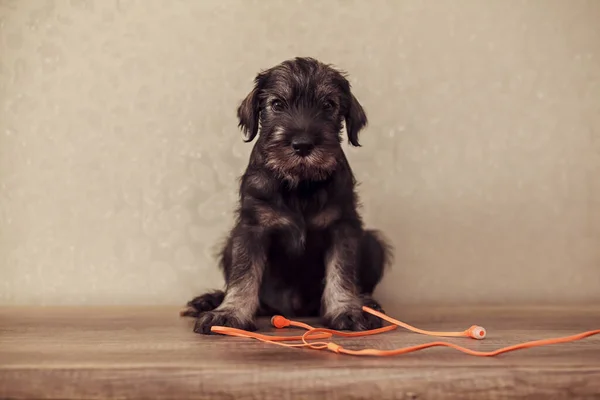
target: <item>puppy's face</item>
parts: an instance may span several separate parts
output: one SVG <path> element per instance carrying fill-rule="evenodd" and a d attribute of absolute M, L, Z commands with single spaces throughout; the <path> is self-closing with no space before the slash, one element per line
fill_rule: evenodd
<path fill-rule="evenodd" d="M 368 123 L 363 109 L 351 92 L 349 83 L 343 74 L 329 66 L 309 58 L 297 58 L 282 63 L 258 75 L 255 79 L 255 87 L 238 108 L 239 125 L 246 134 L 246 141 L 252 141 L 260 129 L 259 147 L 266 160 L 266 165 L 283 177 L 294 181 L 303 180 L 323 180 L 335 170 L 341 151 L 341 132 L 345 121 L 349 142 L 358 147 L 358 132 Z"/>

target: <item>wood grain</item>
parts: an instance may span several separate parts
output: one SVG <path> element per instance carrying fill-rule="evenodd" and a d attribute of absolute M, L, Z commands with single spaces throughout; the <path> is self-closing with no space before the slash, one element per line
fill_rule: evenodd
<path fill-rule="evenodd" d="M 573 343 L 509 353 L 495 358 L 480 358 L 464 355 L 451 349 L 439 348 L 391 358 L 360 358 L 308 350 L 286 349 L 247 339 L 197 335 L 192 332 L 193 321 L 178 317 L 178 309 L 170 307 L 34 308 L 0 308 L 0 398 L 19 399 L 115 399 L 293 399 L 491 399 L 508 398 L 600 399 L 600 337 L 594 337 Z M 462 339 L 450 340 L 474 349 L 489 350 L 524 341 L 572 334 L 600 327 L 600 306 L 502 308 L 498 307 L 462 308 L 438 307 L 413 307 L 393 312 L 393 316 L 426 329 L 461 330 L 475 324 L 483 325 L 489 332 L 485 341 Z M 373 347 L 387 349 L 431 341 L 433 339 L 400 330 L 375 337 L 336 341 L 350 348 Z M 260 330 L 272 332 L 263 319 Z"/>

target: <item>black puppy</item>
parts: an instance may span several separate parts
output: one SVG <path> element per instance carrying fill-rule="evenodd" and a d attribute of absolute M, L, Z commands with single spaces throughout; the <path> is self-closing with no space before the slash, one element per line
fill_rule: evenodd
<path fill-rule="evenodd" d="M 289 317 L 322 316 L 325 326 L 341 330 L 361 330 L 380 327 L 380 320 L 362 311 L 363 304 L 381 310 L 379 305 L 371 296 L 383 273 L 391 254 L 389 247 L 376 231 L 365 230 L 357 208 L 354 177 L 341 146 L 341 134 L 344 121 L 349 142 L 359 147 L 358 133 L 368 123 L 364 110 L 351 92 L 350 84 L 341 72 L 312 58 L 294 58 L 258 74 L 253 89 L 238 108 L 239 125 L 250 143 L 260 133 L 241 181 L 239 207 L 235 224 L 221 253 L 220 264 L 225 276 L 226 290 L 207 293 L 191 300 L 182 315 L 198 317 L 194 332 L 209 334 L 212 326 L 218 325 L 253 330 L 255 316 L 279 314 Z"/>

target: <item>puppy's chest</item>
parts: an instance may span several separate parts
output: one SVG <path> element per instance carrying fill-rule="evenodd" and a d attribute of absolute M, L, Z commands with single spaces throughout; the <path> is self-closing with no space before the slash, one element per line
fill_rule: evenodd
<path fill-rule="evenodd" d="M 300 188 L 296 191 L 284 193 L 284 201 L 289 208 L 299 216 L 301 216 L 307 229 L 325 229 L 338 219 L 341 215 L 340 208 L 333 200 L 332 197 L 326 188 L 315 188 Z"/>

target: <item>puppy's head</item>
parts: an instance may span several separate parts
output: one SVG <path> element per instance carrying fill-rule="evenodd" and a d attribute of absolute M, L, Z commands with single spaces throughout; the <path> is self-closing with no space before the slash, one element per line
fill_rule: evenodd
<path fill-rule="evenodd" d="M 259 146 L 266 160 L 267 166 L 284 177 L 294 180 L 323 180 L 335 170 L 341 151 L 341 134 L 344 121 L 349 141 L 353 146 L 359 146 L 358 133 L 367 124 L 367 118 L 363 109 L 351 91 L 350 84 L 342 72 L 311 58 L 294 58 L 256 75 L 254 88 L 242 102 L 238 109 L 239 125 L 245 133 L 247 143 L 252 141 L 260 130 Z"/>

